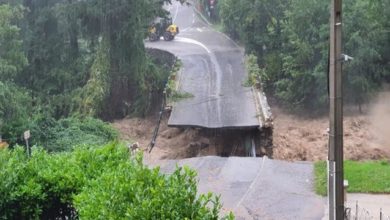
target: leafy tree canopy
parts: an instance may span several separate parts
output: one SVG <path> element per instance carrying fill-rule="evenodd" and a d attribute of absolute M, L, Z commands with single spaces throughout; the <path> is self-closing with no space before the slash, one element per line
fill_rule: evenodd
<path fill-rule="evenodd" d="M 317 0 L 312 1 L 306 0 L 245 0 L 239 1 L 219 0 L 219 16 L 226 32 L 244 43 L 247 53 L 257 55 L 259 66 L 266 75 L 262 80 L 269 94 L 273 95 L 283 104 L 292 109 L 300 109 L 315 110 L 326 109 L 327 99 L 327 72 L 329 24 L 329 2 Z M 390 24 L 390 2 L 385 0 L 372 1 L 358 0 L 344 0 L 343 29 L 344 54 L 345 53 L 355 58 L 352 62 L 344 64 L 346 102 L 360 105 L 369 100 L 372 94 L 380 88 L 382 84 L 390 82 L 390 66 L 389 62 L 390 50 Z"/>

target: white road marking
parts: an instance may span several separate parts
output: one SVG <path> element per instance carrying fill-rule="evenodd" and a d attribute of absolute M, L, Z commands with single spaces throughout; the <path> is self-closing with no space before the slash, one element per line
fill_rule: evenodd
<path fill-rule="evenodd" d="M 202 32 L 203 32 L 201 28 L 197 28 L 197 31 Z"/>
<path fill-rule="evenodd" d="M 175 41 L 186 43 L 188 43 L 200 46 L 201 47 L 207 51 L 207 53 L 211 53 L 211 52 L 205 45 L 198 41 L 188 38 L 177 37 L 176 39 L 175 37 Z"/>
<path fill-rule="evenodd" d="M 250 185 L 248 189 L 241 199 L 239 201 L 235 207 L 234 210 L 236 210 L 242 203 L 246 198 L 251 190 L 252 190 L 255 184 L 259 178 L 262 173 L 262 172 L 264 165 L 265 161 L 267 158 L 268 157 L 263 157 L 262 163 L 260 168 L 255 178 Z"/>

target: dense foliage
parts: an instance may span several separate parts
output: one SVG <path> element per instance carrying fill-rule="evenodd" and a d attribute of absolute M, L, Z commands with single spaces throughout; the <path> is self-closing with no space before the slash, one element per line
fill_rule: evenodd
<path fill-rule="evenodd" d="M 16 143 L 20 135 L 25 131 L 26 127 L 25 127 L 29 120 L 29 110 L 31 106 L 29 98 L 27 92 L 11 83 L 4 83 L 0 81 L 0 134 L 9 139 L 8 141 L 12 143 Z"/>
<path fill-rule="evenodd" d="M 125 1 L 116 0 L 112 1 L 95 0 L 91 1 L 75 1 L 40 0 L 36 1 L 23 1 L 19 7 L 24 7 L 24 17 L 19 19 L 22 39 L 29 65 L 21 71 L 15 80 L 18 84 L 31 90 L 31 94 L 34 104 L 44 106 L 56 118 L 78 113 L 91 116 L 99 116 L 106 119 L 120 117 L 129 112 L 139 113 L 147 111 L 145 107 L 151 93 L 155 90 L 161 88 L 163 76 L 156 75 L 157 68 L 151 67 L 150 62 L 146 55 L 143 42 L 148 24 L 156 16 L 164 13 L 162 6 L 165 1 L 143 1 L 139 0 Z"/>
<path fill-rule="evenodd" d="M 197 195 L 196 172 L 186 168 L 179 168 L 169 176 L 160 174 L 158 168 L 150 169 L 144 166 L 140 158 L 129 160 L 129 153 L 126 147 L 115 144 L 98 147 L 117 138 L 117 133 L 108 125 L 97 118 L 108 120 L 134 114 L 145 115 L 152 108 L 151 103 L 162 91 L 170 71 L 146 53 L 143 42 L 149 24 L 158 16 L 165 16 L 167 12 L 162 7 L 171 0 L 87 0 L 0 0 L 0 136 L 11 144 L 11 149 L 0 150 L 0 219 L 188 219 L 217 219 L 221 205 L 218 198 L 211 194 Z M 44 146 L 45 150 L 33 146 L 32 156 L 28 157 L 24 149 L 16 144 L 25 144 L 21 134 L 27 130 L 31 131 L 30 145 Z"/>
<path fill-rule="evenodd" d="M 162 6 L 169 1 L 145 0 L 123 1 L 119 0 L 107 1 L 102 0 L 82 1 L 70 0 L 66 1 L 50 0 L 0 0 L 0 97 L 0 135 L 12 144 L 20 141 L 21 132 L 39 126 L 43 119 L 47 121 L 70 117 L 97 117 L 104 120 L 109 120 L 133 114 L 144 115 L 151 109 L 151 101 L 162 92 L 169 70 L 155 64 L 145 51 L 143 40 L 145 39 L 147 27 L 156 16 L 163 16 L 167 13 Z M 42 140 L 46 131 L 41 129 L 41 133 L 34 133 L 38 144 L 45 142 L 45 146 L 52 147 L 51 140 Z M 51 122 L 47 124 L 55 127 L 46 129 L 55 130 L 57 125 Z M 66 140 L 61 146 L 69 146 Z M 70 119 L 77 126 L 76 120 Z"/>
<path fill-rule="evenodd" d="M 0 219 L 78 219 L 207 219 L 217 219 L 221 206 L 219 199 L 211 194 L 197 196 L 196 173 L 188 168 L 179 168 L 169 176 L 160 174 L 158 168 L 150 169 L 144 166 L 140 155 L 133 159 L 129 159 L 129 153 L 126 147 L 115 144 L 110 144 L 100 148 L 88 147 L 76 148 L 73 152 L 54 154 L 48 154 L 45 150 L 34 148 L 30 159 L 22 148 L 18 147 L 13 150 L 0 150 Z"/>
<path fill-rule="evenodd" d="M 72 150 L 75 146 L 83 145 L 94 146 L 99 146 L 118 139 L 117 131 L 115 130 L 109 125 L 100 120 L 89 117 L 80 119 L 73 117 L 59 120 L 41 118 L 36 120 L 30 125 L 32 138 L 30 141 L 34 144 L 45 147 L 49 151 L 54 151 L 56 152 Z"/>
<path fill-rule="evenodd" d="M 22 42 L 19 35 L 20 28 L 15 25 L 14 22 L 22 18 L 22 7 L 12 7 L 8 5 L 0 5 L 0 64 L 0 81 L 12 81 L 18 72 L 19 72 L 27 65 L 27 60 L 22 50 Z"/>
<path fill-rule="evenodd" d="M 264 69 L 260 69 L 258 64 L 257 62 L 257 58 L 255 55 L 251 54 L 245 57 L 245 65 L 247 70 L 248 76 L 246 82 L 243 84 L 246 86 L 261 86 L 261 79 L 266 79 L 267 75 L 265 74 Z"/>
<path fill-rule="evenodd" d="M 304 109 L 319 110 L 327 104 L 327 71 L 329 27 L 329 1 L 314 0 L 244 0 L 240 1 L 230 0 L 218 0 L 219 16 L 225 30 L 231 37 L 242 42 L 245 46 L 247 53 L 256 55 L 260 67 L 265 74 L 263 81 L 265 86 L 269 93 L 274 95 L 279 101 L 294 109 Z M 372 94 L 380 88 L 382 84 L 390 82 L 390 2 L 386 0 L 371 1 L 359 0 L 345 0 L 343 17 L 344 31 L 344 53 L 355 58 L 352 62 L 344 64 L 346 102 L 360 105 L 368 100 Z"/>

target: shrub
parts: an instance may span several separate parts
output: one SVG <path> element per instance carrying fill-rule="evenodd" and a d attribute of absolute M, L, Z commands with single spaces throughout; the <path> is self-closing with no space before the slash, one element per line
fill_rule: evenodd
<path fill-rule="evenodd" d="M 70 151 L 74 146 L 81 145 L 97 146 L 106 144 L 117 139 L 118 133 L 108 124 L 98 119 L 89 117 L 82 119 L 73 117 L 57 120 L 59 121 L 49 118 L 42 118 L 35 120 L 32 126 L 32 137 L 34 138 L 32 143 L 40 146 L 44 146 L 48 151 Z"/>
<path fill-rule="evenodd" d="M 260 68 L 257 62 L 257 56 L 253 54 L 249 54 L 251 55 L 246 55 L 245 60 L 245 65 L 248 73 L 248 77 L 245 83 L 243 84 L 246 86 L 254 86 L 258 83 L 263 83 L 263 81 L 267 81 L 268 80 L 268 76 L 266 74 L 264 69 Z"/>
<path fill-rule="evenodd" d="M 137 155 L 135 159 L 129 159 L 127 147 L 113 143 L 102 147 L 78 147 L 74 151 L 54 154 L 49 154 L 42 149 L 33 148 L 31 159 L 27 157 L 22 147 L 17 147 L 13 150 L 0 150 L 0 219 L 53 219 L 57 218 L 68 219 L 203 219 L 217 219 L 221 206 L 219 199 L 210 193 L 206 195 L 197 195 L 196 178 L 196 172 L 186 168 L 178 168 L 172 175 L 164 175 L 160 173 L 158 168 L 150 169 L 143 165 L 141 155 Z M 232 214 L 228 218 L 233 219 Z"/>

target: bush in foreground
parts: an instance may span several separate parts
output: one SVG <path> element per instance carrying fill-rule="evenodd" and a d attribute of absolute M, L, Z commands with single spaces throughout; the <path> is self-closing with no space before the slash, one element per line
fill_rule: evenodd
<path fill-rule="evenodd" d="M 172 175 L 164 175 L 160 173 L 158 168 L 150 169 L 143 165 L 140 154 L 136 159 L 129 160 L 127 148 L 114 143 L 98 148 L 77 147 L 74 151 L 55 154 L 48 154 L 45 150 L 34 148 L 30 159 L 22 148 L 17 146 L 14 150 L 0 150 L 0 219 L 53 219 L 58 218 L 79 219 L 217 219 L 221 206 L 219 198 L 211 194 L 197 196 L 196 173 L 188 168 L 178 168 Z"/>

